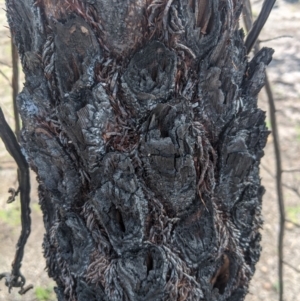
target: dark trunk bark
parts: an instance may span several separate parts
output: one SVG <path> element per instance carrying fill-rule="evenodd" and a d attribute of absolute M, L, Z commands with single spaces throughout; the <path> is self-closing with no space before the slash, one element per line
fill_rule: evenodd
<path fill-rule="evenodd" d="M 257 95 L 264 83 L 264 68 L 271 61 L 272 49 L 263 49 L 248 63 L 243 40 L 243 32 L 238 29 L 238 20 L 242 7 L 242 1 L 219 0 L 113 0 L 7 0 L 8 17 L 14 40 L 18 48 L 26 78 L 25 86 L 18 97 L 18 108 L 23 121 L 22 144 L 26 158 L 38 177 L 40 202 L 43 212 L 46 232 L 43 246 L 49 274 L 57 283 L 56 291 L 58 300 L 158 301 L 163 300 L 243 300 L 260 254 L 261 200 L 264 189 L 260 186 L 259 165 L 268 132 L 264 123 L 265 115 L 257 106 Z"/>

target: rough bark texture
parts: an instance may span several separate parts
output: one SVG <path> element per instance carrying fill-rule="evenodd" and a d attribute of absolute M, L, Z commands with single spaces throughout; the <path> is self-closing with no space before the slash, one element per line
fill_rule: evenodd
<path fill-rule="evenodd" d="M 264 189 L 260 186 L 259 165 L 268 132 L 264 123 L 265 115 L 257 106 L 257 95 L 264 83 L 264 68 L 271 61 L 272 50 L 264 48 L 248 63 L 242 31 L 238 29 L 238 20 L 242 7 L 242 1 L 215 0 L 6 0 L 9 23 L 19 52 L 26 77 L 25 87 L 18 97 L 18 107 L 23 121 L 22 142 L 24 153 L 32 169 L 36 171 L 39 183 L 39 195 L 46 231 L 43 245 L 49 275 L 57 282 L 57 300 L 157 301 L 162 300 L 243 300 L 260 254 L 261 200 Z"/>

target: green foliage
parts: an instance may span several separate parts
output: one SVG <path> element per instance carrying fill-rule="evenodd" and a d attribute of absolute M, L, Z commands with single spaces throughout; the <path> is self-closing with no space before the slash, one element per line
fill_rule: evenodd
<path fill-rule="evenodd" d="M 271 123 L 269 119 L 267 119 L 265 123 L 266 123 L 266 128 L 267 126 L 268 130 L 271 130 L 272 126 L 271 128 Z"/>
<path fill-rule="evenodd" d="M 38 287 L 35 288 L 35 293 L 37 300 L 42 301 L 48 301 L 53 300 L 54 297 L 53 288 L 48 287 L 46 288 L 38 286 Z"/>
<path fill-rule="evenodd" d="M 276 282 L 272 284 L 272 287 L 274 291 L 278 293 L 279 291 L 279 283 L 277 280 Z"/>
<path fill-rule="evenodd" d="M 300 220 L 300 205 L 295 205 L 297 206 L 290 206 L 286 207 L 287 218 L 293 222 L 298 223 Z"/>
<path fill-rule="evenodd" d="M 0 220 L 7 224 L 11 226 L 16 226 L 20 225 L 21 222 L 20 211 L 19 201 L 17 199 L 16 201 L 10 204 L 7 204 L 5 209 L 1 209 L 0 212 Z"/>
<path fill-rule="evenodd" d="M 30 206 L 32 211 L 37 213 L 41 214 L 41 209 L 39 204 L 37 203 L 31 203 L 31 205 Z"/>

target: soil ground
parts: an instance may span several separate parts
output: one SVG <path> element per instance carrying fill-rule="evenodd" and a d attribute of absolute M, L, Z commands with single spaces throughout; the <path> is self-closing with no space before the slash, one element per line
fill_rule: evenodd
<path fill-rule="evenodd" d="M 274 8 L 260 37 L 261 46 L 271 47 L 275 49 L 273 60 L 268 69 L 268 75 L 271 82 L 276 104 L 282 155 L 283 170 L 300 169 L 300 3 L 290 3 L 279 0 Z M 263 209 L 264 225 L 262 231 L 262 254 L 245 301 L 278 300 L 278 281 L 277 272 L 278 254 L 277 241 L 279 229 L 279 219 L 277 198 L 275 182 L 275 161 L 273 147 L 273 138 L 270 134 L 261 167 L 261 178 L 266 190 L 263 200 Z M 45 261 L 42 254 L 43 223 L 36 192 L 37 187 L 34 174 L 32 174 L 32 231 L 26 247 L 22 270 L 27 279 L 27 284 L 33 284 L 34 288 L 24 296 L 20 296 L 15 288 L 10 295 L 2 280 L 0 283 L 0 301 L 29 301 L 56 300 L 52 290 L 54 283 L 49 279 L 45 270 Z M 284 252 L 284 259 L 289 265 L 284 265 L 284 301 L 291 301 L 300 300 L 300 273 L 295 270 L 300 270 L 300 229 L 292 223 L 300 223 L 300 172 L 283 172 L 283 181 L 286 186 L 284 190 L 285 205 L 287 218 L 293 222 L 287 222 L 285 227 Z M 10 271 L 10 266 L 14 256 L 15 248 L 20 230 L 20 209 L 18 200 L 10 205 L 6 204 L 8 187 L 17 187 L 16 167 L 12 159 L 7 153 L 0 140 L 0 272 Z M 5 12 L 0 9 L 0 104 L 9 122 L 13 126 L 13 113 L 11 101 L 11 89 L 8 82 L 11 77 L 10 40 L 6 22 Z M 263 110 L 268 111 L 268 104 L 264 89 L 259 96 L 259 105 Z M 258 15 L 262 1 L 253 1 L 253 11 L 254 17 Z M 5 9 L 4 1 L 0 0 L 0 7 Z M 270 128 L 270 119 L 268 115 L 267 124 Z"/>

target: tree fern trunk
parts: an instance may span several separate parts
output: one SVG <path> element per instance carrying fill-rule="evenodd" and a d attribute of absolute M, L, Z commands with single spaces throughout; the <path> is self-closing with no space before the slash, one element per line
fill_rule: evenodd
<path fill-rule="evenodd" d="M 264 191 L 260 184 L 259 165 L 268 132 L 264 123 L 265 115 L 257 106 L 257 95 L 264 83 L 264 68 L 271 61 L 272 49 L 263 49 L 248 63 L 243 40 L 243 32 L 238 29 L 238 20 L 242 7 L 242 1 L 219 0 L 113 0 L 6 0 L 9 23 L 19 52 L 26 77 L 25 87 L 18 97 L 18 107 L 23 122 L 22 145 L 31 168 L 36 171 L 39 183 L 39 198 L 43 212 L 46 231 L 43 245 L 49 275 L 57 282 L 56 292 L 58 300 L 158 301 L 163 300 L 243 300 L 260 254 L 261 199 Z"/>

